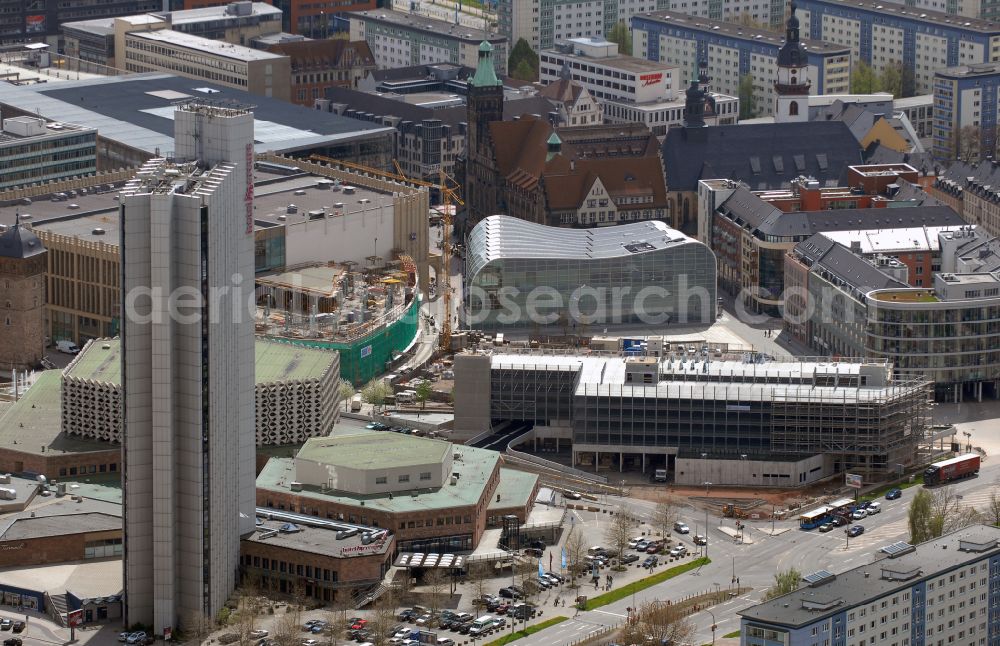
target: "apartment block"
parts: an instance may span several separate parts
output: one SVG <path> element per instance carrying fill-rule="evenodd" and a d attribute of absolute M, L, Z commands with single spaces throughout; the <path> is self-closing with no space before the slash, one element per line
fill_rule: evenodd
<path fill-rule="evenodd" d="M 779 33 L 736 24 L 689 16 L 678 12 L 660 11 L 647 15 L 639 15 L 632 18 L 633 54 L 649 60 L 674 66 L 682 70 L 696 70 L 701 62 L 707 62 L 707 72 L 716 91 L 729 96 L 739 96 L 739 81 L 749 74 L 753 79 L 753 97 L 757 116 L 769 116 L 773 114 L 777 96 L 775 86 L 778 79 L 778 53 L 785 41 Z M 814 39 L 801 41 L 805 49 L 810 94 L 845 94 L 849 92 L 852 54 L 847 47 Z"/>
<path fill-rule="evenodd" d="M 935 157 L 941 159 L 952 159 L 959 157 L 966 159 L 980 159 L 986 156 L 995 156 L 997 152 L 998 136 L 998 98 L 1000 94 L 1000 63 L 981 63 L 947 68 L 936 72 L 934 78 L 934 108 L 933 149 Z"/>
<path fill-rule="evenodd" d="M 23 116 L 4 119 L 0 133 L 0 190 L 93 174 L 97 172 L 97 130 L 72 124 L 55 122 L 51 123 L 40 117 Z"/>
<path fill-rule="evenodd" d="M 121 68 L 128 72 L 169 72 L 190 78 L 208 81 L 261 96 L 289 100 L 291 83 L 290 62 L 289 57 L 236 45 L 207 39 L 166 29 L 151 31 L 132 31 L 124 35 Z"/>
<path fill-rule="evenodd" d="M 494 52 L 493 61 L 497 75 L 506 75 L 509 48 L 508 38 L 500 33 L 489 32 L 389 9 L 349 13 L 350 41 L 367 40 L 379 70 L 439 63 L 450 63 L 475 68 L 478 62 L 480 44 L 485 41 L 491 44 Z"/>
<path fill-rule="evenodd" d="M 497 7 L 499 30 L 512 46 L 522 38 L 536 51 L 553 47 L 557 41 L 571 38 L 604 37 L 617 22 L 628 23 L 633 16 L 653 11 L 668 9 L 668 0 L 499 0 Z"/>
<path fill-rule="evenodd" d="M 811 38 L 824 40 L 850 48 L 853 59 L 867 62 L 879 74 L 890 64 L 902 64 L 904 72 L 904 94 L 927 94 L 933 91 L 935 72 L 944 68 L 990 62 L 1000 59 L 1000 23 L 959 16 L 890 2 L 833 0 L 802 0 L 797 4 L 803 32 Z"/>
<path fill-rule="evenodd" d="M 1000 599 L 1000 528 L 976 524 L 915 546 L 902 542 L 885 545 L 877 551 L 870 562 L 836 574 L 823 570 L 805 575 L 794 591 L 741 611 L 740 646 L 812 646 L 816 644 L 903 646 L 922 644 L 959 644 L 970 646 L 991 644 L 1000 632 L 1000 618 L 994 610 Z"/>
<path fill-rule="evenodd" d="M 112 17 L 160 10 L 163 6 L 163 0 L 76 0 L 69 2 L 62 0 L 0 0 L 0 43 L 22 43 L 27 40 L 36 41 L 43 40 L 51 45 L 58 45 L 61 25 L 68 22 Z"/>

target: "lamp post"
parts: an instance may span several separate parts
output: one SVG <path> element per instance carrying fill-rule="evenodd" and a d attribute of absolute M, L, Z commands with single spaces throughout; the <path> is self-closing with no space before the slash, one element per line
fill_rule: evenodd
<path fill-rule="evenodd" d="M 971 433 L 967 431 L 963 431 L 962 434 L 966 437 L 967 445 L 967 449 L 966 447 L 967 452 L 971 452 L 972 451 L 971 442 Z"/>
<path fill-rule="evenodd" d="M 712 624 L 711 628 L 712 632 L 712 642 L 713 646 L 714 646 L 715 642 L 716 624 L 716 620 L 714 614 L 711 610 L 706 608 L 706 612 L 710 614 L 712 618 Z"/>

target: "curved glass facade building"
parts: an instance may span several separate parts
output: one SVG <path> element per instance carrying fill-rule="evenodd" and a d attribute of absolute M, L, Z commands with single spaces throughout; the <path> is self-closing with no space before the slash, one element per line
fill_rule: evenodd
<path fill-rule="evenodd" d="M 476 329 L 494 329 L 553 325 L 576 329 L 580 326 L 634 323 L 657 325 L 710 323 L 716 319 L 716 259 L 710 248 L 659 221 L 647 221 L 593 229 L 571 229 L 545 226 L 506 216 L 490 216 L 474 227 L 468 239 L 463 304 L 463 325 Z"/>

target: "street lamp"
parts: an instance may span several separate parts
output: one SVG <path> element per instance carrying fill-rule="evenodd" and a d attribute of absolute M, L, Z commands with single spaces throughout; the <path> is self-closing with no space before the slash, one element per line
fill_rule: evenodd
<path fill-rule="evenodd" d="M 710 614 L 712 618 L 712 624 L 711 628 L 712 632 L 712 642 L 713 646 L 714 646 L 715 642 L 715 635 L 717 626 L 716 621 L 714 614 L 711 610 L 706 608 L 706 612 Z"/>
<path fill-rule="evenodd" d="M 971 442 L 971 433 L 967 431 L 963 431 L 962 434 L 966 437 L 967 443 L 967 452 L 971 452 L 972 451 Z"/>

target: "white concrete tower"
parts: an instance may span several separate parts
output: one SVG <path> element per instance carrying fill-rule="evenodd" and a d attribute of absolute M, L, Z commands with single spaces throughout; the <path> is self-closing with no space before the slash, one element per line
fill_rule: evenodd
<path fill-rule="evenodd" d="M 775 122 L 801 122 L 808 121 L 808 100 L 810 85 L 808 78 L 808 57 L 799 37 L 799 21 L 795 14 L 796 6 L 793 1 L 786 27 L 786 40 L 779 51 L 777 61 L 777 79 L 775 83 L 776 101 L 774 116 Z"/>
<path fill-rule="evenodd" d="M 150 159 L 121 193 L 122 287 L 122 369 L 126 393 L 123 437 L 126 624 L 152 624 L 157 635 L 201 616 L 214 617 L 237 583 L 240 537 L 254 527 L 254 364 L 252 303 L 253 281 L 253 114 L 247 110 L 189 103 L 175 111 L 175 150 L 178 162 Z"/>

